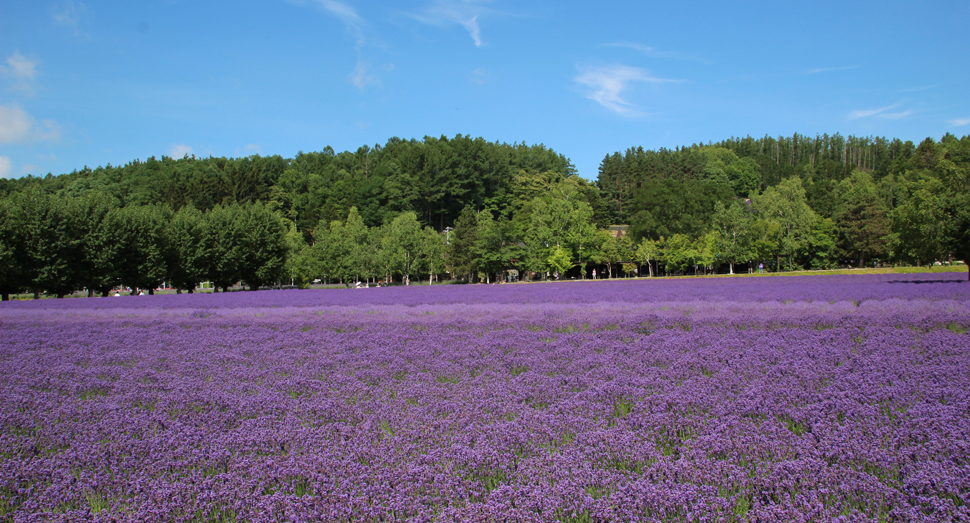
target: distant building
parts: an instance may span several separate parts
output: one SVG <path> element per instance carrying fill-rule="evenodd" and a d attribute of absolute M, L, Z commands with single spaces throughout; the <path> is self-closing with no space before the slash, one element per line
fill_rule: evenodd
<path fill-rule="evenodd" d="M 619 239 L 628 235 L 629 225 L 609 225 L 606 230 L 611 234 L 614 238 Z"/>

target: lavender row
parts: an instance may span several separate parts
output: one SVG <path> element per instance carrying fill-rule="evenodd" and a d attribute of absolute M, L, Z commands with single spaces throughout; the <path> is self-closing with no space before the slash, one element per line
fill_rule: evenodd
<path fill-rule="evenodd" d="M 964 273 L 932 273 L 928 274 L 897 274 L 727 278 L 707 278 L 683 280 L 658 279 L 556 282 L 525 285 L 452 285 L 428 287 L 392 287 L 388 288 L 266 291 L 218 294 L 170 295 L 72 300 L 39 300 L 24 302 L 10 302 L 0 305 L 0 313 L 26 309 L 158 309 L 192 307 L 200 308 L 305 307 L 380 305 L 400 305 L 417 306 L 451 304 L 545 304 L 645 303 L 691 301 L 742 301 L 749 302 L 784 301 L 826 302 L 909 299 L 970 301 L 970 286 Z"/>
<path fill-rule="evenodd" d="M 368 302 L 358 305 L 196 308 L 198 296 L 157 309 L 7 309 L 0 321 L 0 517 L 20 521 L 467 521 L 585 521 L 872 520 L 945 521 L 970 518 L 970 341 L 966 301 L 946 296 L 827 301 L 663 300 L 644 304 L 626 300 L 534 304 L 525 290 L 521 305 L 482 304 L 397 306 Z"/>

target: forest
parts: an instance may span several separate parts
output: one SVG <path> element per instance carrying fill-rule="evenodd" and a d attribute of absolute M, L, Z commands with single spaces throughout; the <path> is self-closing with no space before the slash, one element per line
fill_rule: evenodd
<path fill-rule="evenodd" d="M 284 284 L 304 287 L 313 282 L 507 281 L 511 279 L 588 278 L 596 268 L 602 277 L 748 271 L 760 266 L 774 272 L 886 264 L 920 265 L 967 260 L 970 246 L 970 136 L 910 141 L 872 137 L 796 134 L 790 137 L 732 138 L 719 142 L 656 150 L 633 147 L 605 155 L 595 182 L 582 179 L 566 156 L 542 145 L 492 142 L 464 135 L 388 140 L 386 144 L 337 153 L 330 147 L 286 159 L 280 156 L 151 158 L 63 174 L 0 180 L 0 292 L 5 300 L 14 293 L 64 296 L 83 289 L 103 296 L 120 285 L 151 292 L 163 284 L 191 292 L 204 281 L 224 290 L 240 282 L 251 289 Z"/>

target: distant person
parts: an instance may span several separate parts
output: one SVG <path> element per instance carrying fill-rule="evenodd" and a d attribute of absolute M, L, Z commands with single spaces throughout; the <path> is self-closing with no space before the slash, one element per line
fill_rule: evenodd
<path fill-rule="evenodd" d="M 763 262 L 761 263 L 759 263 L 759 273 L 763 273 L 764 266 Z"/>
<path fill-rule="evenodd" d="M 597 277 L 597 272 L 595 268 L 592 271 L 592 279 L 594 279 L 594 281 Z"/>

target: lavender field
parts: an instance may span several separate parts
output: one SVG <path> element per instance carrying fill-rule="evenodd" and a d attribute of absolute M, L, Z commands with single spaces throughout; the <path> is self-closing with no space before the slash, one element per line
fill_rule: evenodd
<path fill-rule="evenodd" d="M 291 291 L 35 301 L 0 305 L 0 521 L 329 521 L 970 521 L 970 284 L 961 274 L 789 277 Z"/>

